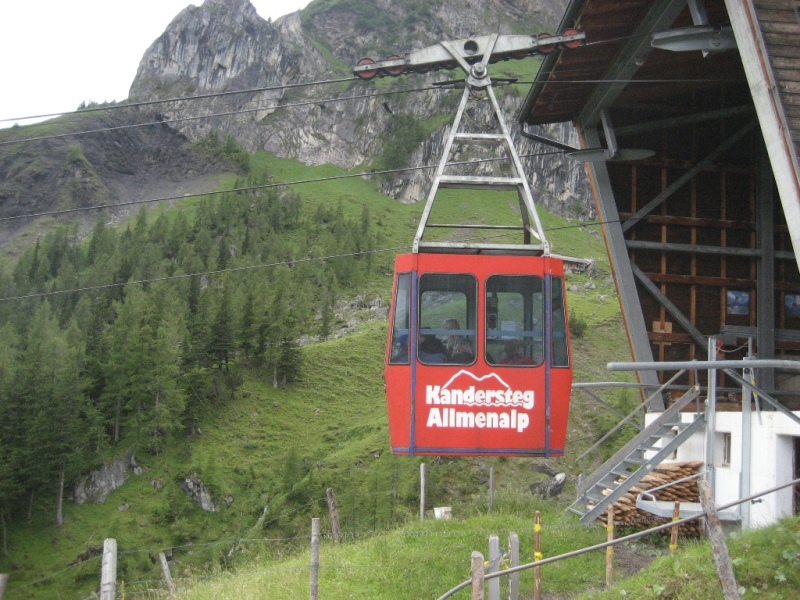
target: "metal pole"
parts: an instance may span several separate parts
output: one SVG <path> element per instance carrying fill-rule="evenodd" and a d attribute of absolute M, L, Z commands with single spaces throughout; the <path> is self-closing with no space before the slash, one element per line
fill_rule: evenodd
<path fill-rule="evenodd" d="M 752 410 L 751 406 L 752 392 L 747 386 L 742 387 L 742 428 L 741 461 L 740 498 L 750 494 L 751 478 L 751 466 L 750 462 L 752 426 Z M 745 503 L 740 506 L 741 524 L 743 529 L 750 529 L 750 503 Z M 748 341 L 748 359 L 753 359 L 753 340 L 751 337 Z M 743 377 L 752 381 L 753 369 L 746 368 L 743 372 Z"/>
<path fill-rule="evenodd" d="M 607 588 L 611 587 L 613 584 L 613 562 L 614 550 L 613 545 L 609 545 L 606 549 L 606 567 L 605 584 Z M 612 542 L 614 539 L 614 508 L 613 505 L 608 508 L 607 515 L 607 542 Z"/>
<path fill-rule="evenodd" d="M 540 511 L 535 511 L 534 536 L 534 561 L 538 561 L 542 560 L 543 556 L 541 552 L 541 526 Z M 538 566 L 534 568 L 534 600 L 541 600 L 541 570 Z"/>
<path fill-rule="evenodd" d="M 708 346 L 707 350 L 710 364 L 708 371 L 708 377 L 706 407 L 706 446 L 705 451 L 706 457 L 706 479 L 710 486 L 713 499 L 715 487 L 715 456 L 716 408 L 717 371 L 713 364 L 715 360 L 717 352 L 716 343 L 716 337 L 713 336 L 708 338 Z"/>
<path fill-rule="evenodd" d="M 426 471 L 426 467 L 425 463 L 421 463 L 420 466 L 420 519 L 424 521 L 425 515 L 425 498 L 426 476 L 425 478 Z"/>
<path fill-rule="evenodd" d="M 632 362 L 613 362 L 607 363 L 607 370 L 612 371 L 671 371 L 683 369 L 691 370 L 704 369 L 740 369 L 745 367 L 749 364 L 757 368 L 771 368 L 794 371 L 800 371 L 800 361 L 775 359 L 758 359 L 744 364 L 742 360 L 719 360 L 697 361 Z"/>
<path fill-rule="evenodd" d="M 488 509 L 489 514 L 493 514 L 494 496 L 494 471 L 493 467 L 490 467 L 489 482 L 489 511 Z"/>

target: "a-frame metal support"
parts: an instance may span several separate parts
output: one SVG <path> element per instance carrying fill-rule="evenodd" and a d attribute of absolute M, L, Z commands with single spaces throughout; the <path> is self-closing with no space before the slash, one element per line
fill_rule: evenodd
<path fill-rule="evenodd" d="M 413 243 L 413 252 L 425 251 L 445 251 L 449 249 L 520 251 L 520 244 L 444 242 L 423 241 L 423 236 L 427 227 L 467 227 L 471 225 L 435 224 L 430 223 L 431 212 L 436 195 L 440 188 L 485 189 L 497 191 L 517 191 L 522 221 L 523 241 L 526 251 L 546 255 L 550 250 L 541 222 L 536 211 L 528 181 L 491 84 L 483 87 L 489 99 L 500 131 L 496 133 L 476 133 L 463 130 L 463 115 L 468 104 L 474 97 L 476 90 L 466 86 L 441 157 Z M 504 177 L 475 175 L 454 175 L 446 173 L 455 141 L 483 145 L 502 145 L 511 168 L 511 176 Z M 517 226 L 491 225 L 480 225 L 479 229 L 521 229 Z"/>

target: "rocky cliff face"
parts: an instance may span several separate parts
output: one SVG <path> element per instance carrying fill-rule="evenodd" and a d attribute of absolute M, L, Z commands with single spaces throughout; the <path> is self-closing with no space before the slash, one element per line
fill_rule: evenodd
<path fill-rule="evenodd" d="M 168 119 L 182 119 L 172 126 L 196 142 L 215 130 L 234 135 L 248 150 L 269 152 L 309 164 L 332 163 L 347 169 L 362 165 L 375 168 L 391 139 L 387 132 L 398 115 L 411 115 L 420 122 L 453 115 L 460 92 L 430 88 L 432 83 L 448 78 L 444 73 L 406 76 L 397 79 L 363 82 L 351 79 L 350 67 L 366 55 L 378 59 L 447 40 L 492 33 L 553 31 L 567 2 L 563 0 L 442 0 L 430 3 L 419 0 L 345 0 L 313 3 L 301 13 L 290 14 L 272 23 L 260 18 L 248 0 L 206 0 L 200 7 L 191 6 L 180 13 L 144 55 L 131 89 L 131 100 L 147 100 L 224 93 L 212 98 L 165 103 L 158 110 Z M 548 148 L 531 144 L 515 132 L 519 154 L 532 156 L 524 160 L 540 205 L 563 215 L 593 217 L 582 165 L 566 163 L 560 158 L 536 156 Z M 381 182 L 384 192 L 406 203 L 424 199 L 431 184 L 432 170 L 410 172 Z M 437 163 L 448 128 L 445 124 L 423 139 L 399 167 Z M 507 121 L 515 129 L 515 114 L 527 88 L 522 86 L 502 96 Z M 574 134 L 566 124 L 549 133 L 555 138 L 574 143 Z M 532 73 L 538 63 L 527 58 Z M 401 93 L 409 88 L 424 89 L 413 93 Z"/>
<path fill-rule="evenodd" d="M 35 221 L 27 219 L 6 220 L 24 215 L 126 202 L 149 198 L 181 196 L 187 193 L 200 193 L 215 190 L 219 181 L 213 174 L 227 171 L 231 167 L 194 148 L 183 134 L 167 126 L 137 127 L 143 118 L 129 110 L 118 110 L 108 115 L 75 113 L 29 128 L 13 128 L 0 131 L 0 217 L 0 245 L 6 251 L 8 243 L 23 233 Z M 86 232 L 97 219 L 97 212 L 88 211 L 61 218 L 77 220 Z M 29 141 L 24 140 L 53 131 L 61 134 L 72 131 L 92 131 L 96 133 L 73 137 L 69 136 Z M 111 212 L 111 217 L 139 207 L 126 207 Z"/>

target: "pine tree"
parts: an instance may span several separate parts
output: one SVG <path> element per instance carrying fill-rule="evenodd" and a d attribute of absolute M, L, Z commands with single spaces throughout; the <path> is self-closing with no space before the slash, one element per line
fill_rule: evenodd
<path fill-rule="evenodd" d="M 208 342 L 208 353 L 214 360 L 218 368 L 224 368 L 227 373 L 229 369 L 229 363 L 234 345 L 234 332 L 230 305 L 231 301 L 230 287 L 225 280 L 217 296 L 217 304 Z"/>
<path fill-rule="evenodd" d="M 17 501 L 21 491 L 18 481 L 17 473 L 18 465 L 18 456 L 14 446 L 16 440 L 20 439 L 24 425 L 19 419 L 23 416 L 15 413 L 15 402 L 11 399 L 17 366 L 17 336 L 11 324 L 5 324 L 0 329 L 3 343 L 0 347 L 0 458 L 0 517 L 3 529 L 2 554 L 8 557 L 5 528 L 10 517 L 12 508 Z"/>
<path fill-rule="evenodd" d="M 245 301 L 242 310 L 242 314 L 239 338 L 240 342 L 239 345 L 246 360 L 249 359 L 254 346 L 255 330 L 255 321 L 254 300 L 252 291 L 248 290 L 246 294 Z"/>

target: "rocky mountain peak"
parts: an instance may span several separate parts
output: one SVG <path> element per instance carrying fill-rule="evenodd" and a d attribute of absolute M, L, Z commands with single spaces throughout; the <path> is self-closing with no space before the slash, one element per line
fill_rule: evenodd
<path fill-rule="evenodd" d="M 356 167 L 381 168 L 390 135 L 408 116 L 420 124 L 453 113 L 454 92 L 431 87 L 449 76 L 441 72 L 403 77 L 378 84 L 355 80 L 333 86 L 320 82 L 351 79 L 351 66 L 366 55 L 378 59 L 449 40 L 484 34 L 553 31 L 567 0 L 439 0 L 431 3 L 418 0 L 315 0 L 305 10 L 268 23 L 258 15 L 248 0 L 206 0 L 201 6 L 184 9 L 144 54 L 130 92 L 133 100 L 182 97 L 226 92 L 226 96 L 171 103 L 160 109 L 166 118 L 176 120 L 173 126 L 190 139 L 198 142 L 213 131 L 234 136 L 249 151 L 266 151 L 309 164 L 332 163 L 347 169 Z M 405 202 L 423 200 L 430 186 L 431 171 L 416 171 L 382 181 L 382 191 Z M 391 168 L 437 162 L 447 125 L 416 141 L 417 146 Z M 557 179 L 570 189 L 544 193 L 542 204 L 553 210 L 567 198 L 570 206 L 587 205 L 587 189 L 573 191 L 574 173 L 564 173 Z M 503 94 L 504 110 L 511 124 L 524 92 Z M 534 154 L 528 141 L 518 135 L 520 154 Z M 548 182 L 560 169 L 548 164 Z M 414 93 L 401 93 L 408 87 L 422 88 Z M 528 169 L 543 168 L 531 159 Z M 532 72 L 537 68 L 535 59 L 529 59 Z M 260 90 L 232 95 L 228 92 Z M 385 97 L 386 91 L 401 92 Z"/>
<path fill-rule="evenodd" d="M 255 13 L 255 10 L 249 0 L 207 0 L 203 3 L 212 6 L 214 5 L 222 7 L 235 12 L 239 12 L 251 10 Z"/>

